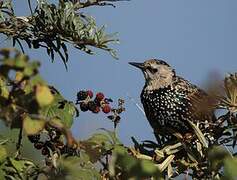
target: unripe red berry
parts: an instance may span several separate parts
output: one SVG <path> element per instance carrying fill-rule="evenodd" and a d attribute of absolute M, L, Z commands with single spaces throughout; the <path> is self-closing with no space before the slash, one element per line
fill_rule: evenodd
<path fill-rule="evenodd" d="M 111 107 L 107 104 L 102 107 L 102 111 L 107 114 L 108 113 L 111 111 Z"/>
<path fill-rule="evenodd" d="M 104 94 L 100 92 L 96 94 L 96 98 L 98 101 L 102 101 L 104 98 Z"/>
<path fill-rule="evenodd" d="M 94 113 L 99 113 L 100 111 L 100 107 L 98 106 L 97 105 L 93 112 Z"/>
<path fill-rule="evenodd" d="M 88 90 L 87 93 L 90 98 L 94 97 L 93 96 L 93 92 L 90 90 Z"/>

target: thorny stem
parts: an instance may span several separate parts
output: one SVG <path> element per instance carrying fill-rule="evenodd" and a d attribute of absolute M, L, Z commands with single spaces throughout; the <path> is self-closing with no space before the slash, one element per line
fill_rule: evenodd
<path fill-rule="evenodd" d="M 89 1 L 89 0 L 84 2 L 80 2 L 80 0 L 74 0 L 74 2 L 73 0 L 74 4 L 78 3 L 78 5 L 77 9 L 85 8 L 91 6 L 109 6 L 116 7 L 113 3 L 113 2 L 126 1 L 130 1 L 128 0 L 101 0 Z M 112 3 L 109 3 L 110 2 Z"/>
<path fill-rule="evenodd" d="M 22 125 L 21 125 L 18 137 L 18 141 L 16 145 L 17 155 L 17 156 L 20 155 L 20 150 L 22 139 L 22 135 L 23 129 Z"/>
<path fill-rule="evenodd" d="M 28 4 L 31 14 L 32 16 L 33 14 L 33 12 L 31 4 L 31 0 L 28 0 Z"/>

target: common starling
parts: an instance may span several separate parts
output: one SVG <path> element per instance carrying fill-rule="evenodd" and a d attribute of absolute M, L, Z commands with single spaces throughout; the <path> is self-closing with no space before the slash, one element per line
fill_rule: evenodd
<path fill-rule="evenodd" d="M 142 70 L 145 78 L 145 85 L 142 91 L 140 96 L 145 112 L 147 118 L 154 131 L 157 138 L 159 134 L 166 135 L 171 135 L 177 133 L 185 137 L 186 134 L 191 134 L 191 136 L 194 136 L 194 132 L 188 121 L 190 121 L 195 124 L 199 124 L 200 129 L 208 129 L 210 124 L 215 120 L 213 110 L 210 105 L 211 98 L 202 90 L 181 77 L 177 76 L 174 69 L 169 65 L 165 61 L 156 59 L 151 59 L 142 63 L 130 62 L 130 64 Z"/>

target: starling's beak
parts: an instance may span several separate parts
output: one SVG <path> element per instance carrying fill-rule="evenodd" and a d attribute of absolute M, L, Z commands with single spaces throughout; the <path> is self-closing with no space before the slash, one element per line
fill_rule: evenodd
<path fill-rule="evenodd" d="M 129 63 L 129 64 L 138 68 L 142 70 L 144 70 L 144 63 L 130 62 Z"/>

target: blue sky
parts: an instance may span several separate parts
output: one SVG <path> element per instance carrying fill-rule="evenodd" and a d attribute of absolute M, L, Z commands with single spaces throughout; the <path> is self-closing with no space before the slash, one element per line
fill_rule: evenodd
<path fill-rule="evenodd" d="M 210 78 L 210 74 L 214 74 L 223 77 L 225 73 L 237 71 L 237 23 L 236 19 L 237 15 L 237 0 L 181 0 L 177 1 L 173 0 L 134 0 L 127 2 L 116 2 L 117 8 L 107 7 L 98 7 L 86 9 L 85 12 L 95 17 L 99 25 L 107 24 L 107 32 L 119 32 L 118 36 L 121 44 L 112 46 L 118 50 L 119 60 L 115 60 L 105 52 L 98 50 L 95 56 L 88 55 L 73 48 L 69 50 L 70 58 L 67 72 L 59 58 L 52 64 L 49 58 L 44 51 L 40 50 L 31 51 L 27 50 L 31 58 L 42 61 L 41 72 L 43 77 L 51 84 L 61 91 L 66 98 L 75 101 L 76 94 L 79 89 L 90 89 L 94 91 L 101 91 L 113 99 L 124 98 L 126 102 L 126 111 L 122 116 L 121 122 L 118 127 L 119 136 L 125 144 L 131 143 L 130 137 L 133 136 L 139 140 L 154 139 L 152 131 L 146 119 L 137 107 L 128 98 L 128 94 L 134 98 L 136 102 L 140 104 L 139 96 L 144 83 L 142 73 L 127 64 L 130 61 L 135 61 L 142 62 L 149 58 L 160 58 L 165 60 L 176 69 L 176 73 L 205 89 L 206 80 Z M 105 127 L 112 130 L 113 125 L 103 114 L 97 115 L 89 113 L 81 113 L 80 117 L 76 119 L 73 128 L 73 133 L 79 138 L 85 138 L 99 128 Z M 28 9 L 23 4 L 27 4 L 27 0 L 23 1 L 16 1 L 16 9 L 22 16 Z"/>

